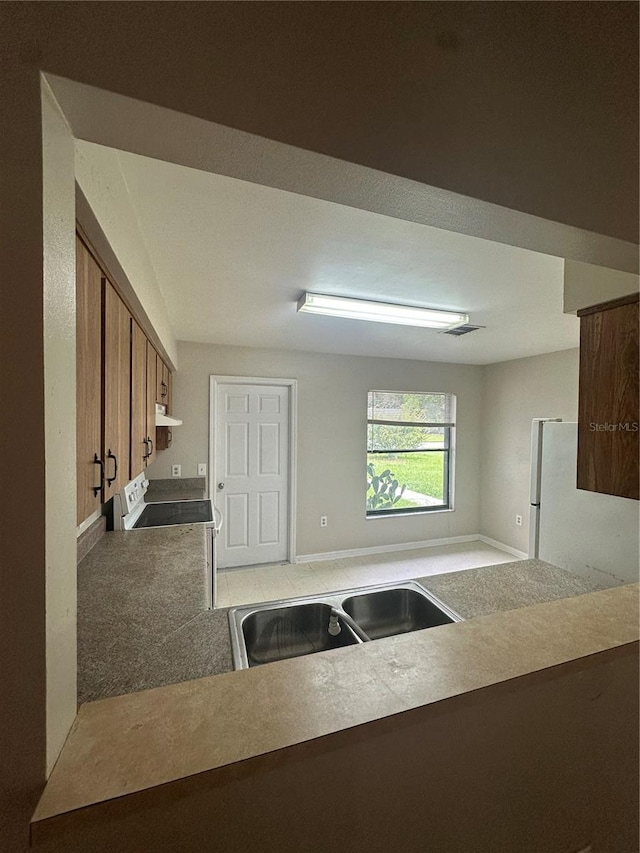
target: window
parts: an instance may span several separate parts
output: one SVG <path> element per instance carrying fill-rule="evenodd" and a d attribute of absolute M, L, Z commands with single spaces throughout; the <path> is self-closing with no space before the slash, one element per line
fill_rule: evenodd
<path fill-rule="evenodd" d="M 406 393 L 371 391 L 368 395 L 368 422 L 366 516 L 426 512 L 451 508 L 451 486 L 453 479 L 452 450 L 455 425 L 455 395 L 443 393 Z"/>

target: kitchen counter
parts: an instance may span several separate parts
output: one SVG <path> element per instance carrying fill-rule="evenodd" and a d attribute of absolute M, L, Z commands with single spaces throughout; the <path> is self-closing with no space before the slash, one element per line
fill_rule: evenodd
<path fill-rule="evenodd" d="M 206 486 L 205 478 L 177 478 L 169 479 L 149 480 L 149 486 L 145 498 L 145 502 L 156 502 L 180 500 L 200 500 L 207 497 L 205 486 Z"/>
<path fill-rule="evenodd" d="M 82 703 L 231 671 L 233 667 L 226 609 L 207 611 L 205 596 L 205 539 L 202 527 L 188 525 L 136 531 L 106 533 L 79 565 L 78 573 L 78 702 Z M 527 560 L 419 578 L 418 582 L 466 619 L 594 591 L 592 587 L 577 576 L 538 560 Z M 149 489 L 151 500 L 177 500 L 190 492 L 199 500 L 204 492 L 185 482 L 173 487 L 172 481 L 160 481 L 160 489 Z"/>
<path fill-rule="evenodd" d="M 599 588 L 570 572 L 537 559 L 527 559 L 461 571 L 416 578 L 417 582 L 434 594 L 464 618 L 468 619 L 595 591 Z"/>
<path fill-rule="evenodd" d="M 106 533 L 80 563 L 78 569 L 78 699 L 80 703 L 229 671 L 232 666 L 226 610 L 206 611 L 205 532 L 201 525 L 179 526 Z"/>
<path fill-rule="evenodd" d="M 112 821 L 116 812 L 104 812 L 101 805 L 127 810 L 127 798 L 137 792 L 164 791 L 165 799 L 173 784 L 179 801 L 182 780 L 197 777 L 201 786 L 208 780 L 214 791 L 219 772 L 226 767 L 239 774 L 242 761 L 277 752 L 281 764 L 287 748 L 395 716 L 394 729 L 401 725 L 401 714 L 430 707 L 441 714 L 446 702 L 501 685 L 509 692 L 526 681 L 563 677 L 560 673 L 585 671 L 602 661 L 611 662 L 636 653 L 638 638 L 638 585 L 634 584 L 545 603 L 333 651 L 90 703 L 82 706 L 33 817 L 32 836 L 36 844 L 89 826 L 95 808 L 96 820 Z"/>

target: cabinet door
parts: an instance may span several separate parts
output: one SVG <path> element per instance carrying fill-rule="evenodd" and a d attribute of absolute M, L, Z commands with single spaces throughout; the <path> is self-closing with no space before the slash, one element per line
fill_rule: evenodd
<path fill-rule="evenodd" d="M 102 368 L 101 345 L 101 303 L 102 273 L 92 256 L 80 239 L 76 238 L 76 360 L 77 382 L 76 388 L 77 452 L 77 523 L 79 524 L 101 507 L 102 494 L 101 483 L 101 465 L 94 460 L 102 460 Z"/>
<path fill-rule="evenodd" d="M 172 402 L 172 374 L 167 367 L 167 376 L 166 380 L 167 386 L 167 413 L 173 413 Z"/>
<path fill-rule="evenodd" d="M 169 371 L 161 357 L 157 355 L 156 365 L 157 373 L 157 388 L 156 401 L 168 407 L 168 381 Z"/>
<path fill-rule="evenodd" d="M 635 499 L 639 499 L 639 458 L 638 423 L 639 419 L 638 372 L 639 360 L 638 301 L 637 297 L 630 300 L 621 300 L 581 312 L 579 406 L 577 487 L 581 489 Z"/>
<path fill-rule="evenodd" d="M 156 428 L 156 447 L 157 451 L 162 451 L 168 449 L 172 443 L 172 429 L 169 427 L 163 427 L 161 426 Z"/>
<path fill-rule="evenodd" d="M 131 439 L 130 475 L 132 479 L 144 470 L 150 449 L 148 441 L 147 422 L 147 337 L 135 321 L 132 321 L 131 356 Z"/>
<path fill-rule="evenodd" d="M 159 355 L 155 354 L 156 362 L 156 402 L 163 403 L 162 388 L 162 360 Z"/>
<path fill-rule="evenodd" d="M 146 463 L 148 465 L 152 463 L 156 457 L 156 450 L 155 441 L 156 437 L 155 416 L 155 409 L 157 393 L 157 353 L 149 341 L 147 341 L 147 349 L 146 386 L 147 390 L 146 395 L 147 404 L 146 413 L 147 432 L 146 436 L 149 448 Z"/>
<path fill-rule="evenodd" d="M 130 331 L 131 317 L 126 307 L 109 282 L 104 280 L 104 422 L 105 502 L 126 485 L 129 480 L 130 458 L 130 419 L 131 409 L 130 386 L 131 373 L 130 366 Z"/>

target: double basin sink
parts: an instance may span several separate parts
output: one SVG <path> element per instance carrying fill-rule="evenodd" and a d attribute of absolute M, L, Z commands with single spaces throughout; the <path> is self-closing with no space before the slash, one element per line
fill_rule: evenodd
<path fill-rule="evenodd" d="M 229 619 L 234 669 L 240 669 L 365 642 L 408 632 L 461 621 L 461 617 L 415 582 L 408 581 L 403 583 L 382 585 L 301 598 L 283 600 L 250 606 L 230 608 Z"/>

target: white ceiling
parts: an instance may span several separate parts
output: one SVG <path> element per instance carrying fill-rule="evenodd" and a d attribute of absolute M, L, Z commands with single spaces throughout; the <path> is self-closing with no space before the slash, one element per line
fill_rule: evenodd
<path fill-rule="evenodd" d="M 175 336 L 180 340 L 244 346 L 479 364 L 485 364 L 578 346 L 578 319 L 562 313 L 563 275 L 562 259 L 247 182 L 118 151 L 120 165 Z M 467 311 L 473 324 L 487 327 L 457 339 L 429 330 L 298 314 L 295 304 L 304 290 Z M 91 160 L 93 144 L 80 142 L 83 157 Z"/>

